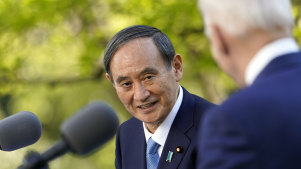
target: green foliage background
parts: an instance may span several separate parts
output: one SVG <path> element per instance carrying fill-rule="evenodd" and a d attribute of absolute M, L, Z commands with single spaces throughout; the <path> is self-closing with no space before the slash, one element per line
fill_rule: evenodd
<path fill-rule="evenodd" d="M 121 122 L 129 118 L 130 116 L 119 101 L 111 84 L 105 79 L 104 70 L 102 63 L 103 53 L 108 42 L 113 35 L 125 27 L 137 24 L 151 25 L 160 29 L 168 35 L 174 44 L 177 53 L 182 54 L 184 65 L 184 77 L 180 84 L 190 91 L 203 97 L 215 103 L 219 103 L 238 88 L 233 81 L 220 71 L 211 57 L 208 41 L 203 33 L 203 24 L 195 0 L 103 0 L 0 0 L 0 119 L 24 110 L 33 111 L 40 119 L 43 126 L 43 133 L 41 138 L 35 145 L 11 152 L 0 152 L 0 169 L 7 169 L 15 168 L 20 165 L 26 152 L 32 150 L 43 152 L 57 141 L 60 137 L 60 124 L 75 112 L 93 100 L 99 100 L 107 102 L 118 112 Z M 71 154 L 66 155 L 50 163 L 50 169 L 62 169 L 66 168 L 79 169 L 109 169 L 114 168 L 114 140 L 112 140 L 95 153 L 82 158 Z M 298 42 L 300 42 L 301 33 L 300 29 L 301 1 L 294 0 L 294 15 L 296 19 L 296 26 L 294 34 Z"/>

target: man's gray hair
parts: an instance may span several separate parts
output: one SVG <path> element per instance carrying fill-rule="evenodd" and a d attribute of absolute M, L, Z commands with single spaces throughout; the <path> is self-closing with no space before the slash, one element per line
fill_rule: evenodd
<path fill-rule="evenodd" d="M 229 33 L 233 35 L 240 36 L 245 34 L 248 30 L 258 29 L 272 33 L 280 34 L 278 33 L 290 34 L 294 24 L 291 8 L 290 0 L 199 0 L 199 7 L 202 13 L 207 24 L 213 23 L 217 24 L 223 28 Z"/>

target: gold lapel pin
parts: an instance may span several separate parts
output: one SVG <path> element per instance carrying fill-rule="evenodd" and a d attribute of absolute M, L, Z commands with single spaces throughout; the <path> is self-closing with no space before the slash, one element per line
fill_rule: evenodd
<path fill-rule="evenodd" d="M 178 153 L 182 153 L 183 151 L 183 147 L 179 146 L 177 147 L 176 148 L 176 152 Z"/>

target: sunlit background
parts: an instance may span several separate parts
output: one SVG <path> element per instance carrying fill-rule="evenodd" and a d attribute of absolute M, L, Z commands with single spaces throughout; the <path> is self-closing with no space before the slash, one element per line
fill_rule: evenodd
<path fill-rule="evenodd" d="M 184 77 L 180 84 L 193 93 L 199 95 L 217 104 L 223 100 L 238 88 L 216 65 L 211 57 L 208 41 L 204 35 L 204 30 L 202 20 L 197 8 L 196 0 L 0 0 L 0 119 L 21 111 L 26 110 L 34 112 L 42 122 L 43 132 L 41 139 L 34 145 L 11 152 L 0 151 L 0 169 L 7 169 L 17 168 L 22 162 L 23 158 L 28 151 L 44 152 L 60 139 L 60 124 L 69 117 L 91 101 L 100 100 L 109 104 L 117 111 L 121 122 L 131 117 L 119 101 L 113 88 L 109 81 L 105 79 L 102 61 L 103 55 L 106 45 L 112 36 L 125 27 L 138 24 L 150 25 L 158 28 L 168 35 L 173 43 L 177 53 L 182 54 L 184 65 Z M 113 139 L 91 156 L 81 157 L 75 156 L 70 153 L 55 160 L 50 163 L 50 169 L 114 169 L 115 147 Z M 300 26 L 301 2 L 296 0 L 294 4 L 294 15 L 296 19 L 295 37 L 300 42 L 301 35 Z"/>

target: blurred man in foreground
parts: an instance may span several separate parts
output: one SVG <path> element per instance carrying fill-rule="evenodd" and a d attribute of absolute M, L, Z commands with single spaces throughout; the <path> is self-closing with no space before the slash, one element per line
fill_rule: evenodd
<path fill-rule="evenodd" d="M 115 165 L 117 169 L 157 169 L 187 169 L 196 167 L 196 144 L 199 125 L 203 112 L 213 105 L 209 102 L 197 96 L 191 94 L 178 84 L 183 74 L 182 60 L 181 56 L 175 53 L 173 46 L 168 37 L 158 29 L 148 26 L 138 25 L 123 29 L 113 37 L 107 46 L 104 58 L 104 64 L 107 72 L 106 76 L 112 83 L 121 101 L 126 108 L 133 116 L 133 117 L 121 125 L 116 138 L 116 156 Z"/>
<path fill-rule="evenodd" d="M 290 0 L 199 0 L 200 9 L 203 14 L 206 32 L 211 44 L 212 53 L 219 66 L 237 82 L 243 89 L 230 97 L 220 106 L 205 114 L 201 132 L 199 155 L 199 169 L 297 169 L 301 169 L 301 54 L 298 46 L 292 36 L 293 20 Z"/>

